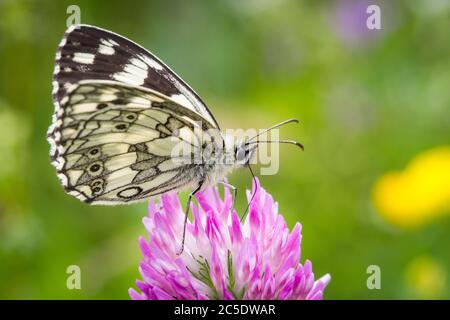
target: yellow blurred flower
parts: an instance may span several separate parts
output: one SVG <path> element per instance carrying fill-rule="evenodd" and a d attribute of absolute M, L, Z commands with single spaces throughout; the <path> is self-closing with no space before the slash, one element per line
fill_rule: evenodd
<path fill-rule="evenodd" d="M 433 299 L 444 298 L 446 287 L 447 277 L 444 266 L 432 258 L 427 256 L 419 256 L 411 261 L 406 268 L 405 277 L 407 286 L 415 298 L 424 299 Z"/>
<path fill-rule="evenodd" d="M 406 228 L 414 228 L 432 220 L 439 216 L 450 213 L 450 146 L 439 146 L 418 155 L 412 160 L 404 171 L 400 172 L 391 172 L 384 175 L 375 183 L 372 196 L 374 204 L 380 215 L 393 224 Z"/>

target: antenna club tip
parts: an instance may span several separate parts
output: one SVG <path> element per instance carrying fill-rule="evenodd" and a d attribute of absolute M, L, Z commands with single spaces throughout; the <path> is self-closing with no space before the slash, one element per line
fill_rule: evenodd
<path fill-rule="evenodd" d="M 296 145 L 301 148 L 302 151 L 304 151 L 304 147 L 301 143 L 297 142 L 296 141 Z"/>

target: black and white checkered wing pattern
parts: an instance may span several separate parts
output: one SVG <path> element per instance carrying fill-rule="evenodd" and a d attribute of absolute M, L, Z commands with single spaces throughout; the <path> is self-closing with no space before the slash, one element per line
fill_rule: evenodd
<path fill-rule="evenodd" d="M 91 26 L 76 25 L 69 28 L 59 46 L 56 57 L 53 84 L 53 97 L 55 112 L 48 133 L 48 140 L 51 146 L 51 160 L 66 191 L 86 202 L 96 204 L 119 204 L 137 201 L 171 190 L 181 189 L 196 182 L 196 171 L 192 159 L 202 145 L 214 143 L 219 144 L 221 137 L 217 123 L 205 105 L 190 87 L 156 57 L 138 45 L 114 33 Z M 182 155 L 190 159 L 178 159 L 173 153 L 174 148 L 190 150 Z M 214 131 L 214 139 L 206 131 Z"/>
<path fill-rule="evenodd" d="M 152 90 L 123 84 L 117 81 L 103 80 L 83 80 L 68 88 L 60 102 L 60 108 L 48 137 L 52 145 L 52 162 L 66 191 L 83 201 L 94 204 L 117 204 L 135 202 L 171 190 L 177 190 L 188 186 L 195 182 L 195 165 L 190 158 L 197 152 L 203 143 L 213 143 L 204 132 L 217 129 L 205 126 L 201 116 L 187 108 Z M 190 150 L 188 154 L 174 155 L 173 151 L 176 146 L 180 150 Z"/>
<path fill-rule="evenodd" d="M 71 85 L 83 80 L 113 80 L 129 85 L 140 86 L 154 90 L 167 96 L 189 109 L 198 113 L 213 126 L 218 128 L 218 124 L 206 106 L 195 92 L 178 76 L 158 58 L 139 45 L 117 34 L 96 27 L 85 25 L 74 25 L 67 30 L 59 46 L 56 58 L 53 87 L 53 99 L 56 104 L 60 104 Z"/>

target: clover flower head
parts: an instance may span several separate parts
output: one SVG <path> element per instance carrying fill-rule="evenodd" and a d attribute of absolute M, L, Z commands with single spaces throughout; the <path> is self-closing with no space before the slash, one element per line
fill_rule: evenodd
<path fill-rule="evenodd" d="M 169 193 L 162 196 L 159 204 L 149 201 L 149 215 L 142 220 L 149 233 L 149 242 L 140 237 L 140 245 L 143 256 L 139 269 L 143 280 L 135 282 L 140 293 L 133 289 L 128 290 L 132 299 L 315 299 L 322 299 L 324 290 L 330 279 L 328 274 L 317 280 L 312 272 L 312 264 L 308 260 L 302 265 L 300 261 L 301 226 L 298 222 L 290 233 L 284 219 L 278 212 L 278 205 L 256 180 L 253 187 L 256 192 L 249 206 L 249 214 L 242 224 L 232 205 L 233 201 L 229 189 L 225 186 L 223 199 L 216 188 L 208 188 L 196 196 L 199 206 L 192 204 L 193 222 L 188 221 L 184 249 L 181 255 L 177 255 L 180 249 L 184 213 L 178 197 L 175 193 Z M 247 198 L 251 199 L 248 191 Z"/>

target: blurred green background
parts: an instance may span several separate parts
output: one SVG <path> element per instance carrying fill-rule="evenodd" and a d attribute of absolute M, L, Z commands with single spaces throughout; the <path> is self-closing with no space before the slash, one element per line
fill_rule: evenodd
<path fill-rule="evenodd" d="M 100 1 L 0 0 L 0 299 L 128 299 L 127 288 L 134 287 L 140 255 L 137 239 L 146 232 L 140 220 L 146 213 L 146 204 L 110 207 L 86 205 L 65 194 L 50 163 L 46 133 L 53 111 L 51 96 L 51 79 L 56 48 L 66 28 L 67 7 L 73 3 L 81 7 L 81 22 L 109 29 L 140 43 L 168 64 L 203 97 L 223 128 L 262 128 L 291 117 L 300 118 L 302 125 L 282 128 L 281 137 L 299 139 L 306 147 L 303 153 L 290 146 L 281 147 L 280 169 L 277 175 L 260 177 L 263 187 L 275 197 L 290 228 L 299 220 L 303 225 L 302 260 L 311 259 L 316 276 L 330 272 L 332 280 L 325 293 L 326 299 L 349 299 L 450 298 L 450 206 L 439 209 L 444 214 L 411 228 L 392 224 L 380 216 L 372 197 L 374 185 L 387 171 L 404 169 L 415 156 L 435 147 L 450 145 L 450 3 L 446 1 L 301 1 L 297 0 L 149 1 Z M 381 8 L 382 30 L 368 30 L 365 24 L 367 4 L 378 4 Z M 244 208 L 243 190 L 251 185 L 249 172 L 241 171 L 230 175 L 229 180 L 241 189 L 237 208 Z M 73 264 L 80 265 L 82 273 L 81 290 L 68 290 L 66 268 Z M 369 265 L 378 265 L 381 270 L 381 290 L 369 290 L 366 285 Z M 438 186 L 440 192 L 450 186 L 448 182 Z"/>

